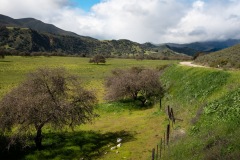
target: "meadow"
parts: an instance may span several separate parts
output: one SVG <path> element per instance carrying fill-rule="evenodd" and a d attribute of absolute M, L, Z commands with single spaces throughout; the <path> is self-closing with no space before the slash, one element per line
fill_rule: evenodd
<path fill-rule="evenodd" d="M 175 61 L 147 60 L 139 61 L 132 59 L 107 59 L 107 64 L 88 64 L 89 58 L 67 57 L 33 57 L 7 56 L 4 60 L 0 60 L 0 75 L 1 79 L 0 84 L 0 95 L 1 97 L 24 80 L 24 79 L 29 72 L 41 67 L 64 67 L 71 73 L 78 74 L 86 87 L 95 91 L 97 95 L 99 104 L 96 107 L 96 111 L 101 117 L 96 118 L 93 124 L 88 124 L 77 127 L 74 133 L 68 127 L 62 132 L 58 131 L 54 131 L 49 127 L 44 128 L 44 137 L 43 144 L 46 148 L 41 151 L 35 151 L 31 148 L 21 151 L 17 149 L 12 149 L 10 153 L 4 152 L 2 158 L 33 159 L 79 159 L 84 157 L 86 159 L 120 159 L 124 158 L 129 159 L 146 159 L 151 156 L 151 150 L 158 140 L 163 128 L 162 126 L 166 124 L 167 120 L 164 114 L 159 111 L 159 104 L 157 101 L 152 108 L 141 108 L 140 105 L 133 102 L 108 102 L 104 100 L 104 80 L 106 76 L 110 75 L 112 70 L 118 68 L 129 68 L 135 66 L 143 66 L 151 68 L 160 68 L 165 65 L 178 63 Z M 117 150 L 110 151 L 110 148 L 116 144 L 116 138 L 122 138 L 123 140 L 122 147 Z"/>
<path fill-rule="evenodd" d="M 78 126 L 74 132 L 66 128 L 62 132 L 53 130 L 49 127 L 44 128 L 44 138 L 43 143 L 45 147 L 42 151 L 37 151 L 32 148 L 28 148 L 24 150 L 20 150 L 16 147 L 12 149 L 9 153 L 5 152 L 0 153 L 0 159 L 44 159 L 96 159 L 113 160 L 127 159 L 131 160 L 150 159 L 152 148 L 156 146 L 160 141 L 169 121 L 165 111 L 166 106 L 171 106 L 174 110 L 175 116 L 177 119 L 176 124 L 171 128 L 170 139 L 170 145 L 163 154 L 163 159 L 235 159 L 240 157 L 240 142 L 237 138 L 240 132 L 239 126 L 240 108 L 239 104 L 240 100 L 240 71 L 229 71 L 210 68 L 195 68 L 178 65 L 178 61 L 145 60 L 141 61 L 130 59 L 108 59 L 106 64 L 97 65 L 88 63 L 89 58 L 67 57 L 7 57 L 0 61 L 0 97 L 24 80 L 26 74 L 31 71 L 39 67 L 65 67 L 69 72 L 78 74 L 82 79 L 86 87 L 96 91 L 99 103 L 94 110 L 101 116 L 96 118 L 93 124 L 87 124 Z M 131 101 L 126 101 L 108 102 L 104 100 L 104 78 L 110 74 L 112 69 L 119 68 L 128 68 L 134 66 L 143 66 L 153 68 L 160 68 L 165 65 L 171 64 L 164 72 L 160 79 L 167 90 L 162 102 L 163 106 L 162 110 L 159 109 L 159 102 L 155 102 L 153 106 L 145 108 L 139 107 L 139 104 Z M 116 150 L 110 150 L 110 148 L 116 145 L 116 138 L 123 138 L 122 146 Z"/>

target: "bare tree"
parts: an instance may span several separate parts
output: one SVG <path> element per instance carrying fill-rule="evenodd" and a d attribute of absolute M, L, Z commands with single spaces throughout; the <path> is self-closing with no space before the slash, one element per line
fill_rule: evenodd
<path fill-rule="evenodd" d="M 54 128 L 59 129 L 63 128 L 65 125 L 69 125 L 72 129 L 76 126 L 90 121 L 97 115 L 93 113 L 93 107 L 96 103 L 96 98 L 92 92 L 83 88 L 79 80 L 76 76 L 68 74 L 65 69 L 59 68 L 54 69 L 42 68 L 34 72 L 30 73 L 26 80 L 16 88 L 6 95 L 3 98 L 0 103 L 0 128 L 5 132 L 14 129 L 11 137 L 22 137 L 27 135 L 35 129 L 36 135 L 34 139 L 37 149 L 42 149 L 42 129 L 47 123 Z"/>
<path fill-rule="evenodd" d="M 106 60 L 104 56 L 100 55 L 96 55 L 88 61 L 90 62 L 88 63 L 98 63 L 96 64 L 102 63 L 106 63 Z"/>
<path fill-rule="evenodd" d="M 141 101 L 142 105 L 145 105 L 148 100 L 150 100 L 155 97 L 162 98 L 163 94 L 164 94 L 164 90 L 159 80 L 159 73 L 157 70 L 149 69 L 138 67 L 134 67 L 128 70 L 115 70 L 112 72 L 112 76 L 108 77 L 106 80 L 105 87 L 106 85 L 107 91 L 106 98 L 110 100 L 115 100 L 127 98 L 132 98 L 133 100 L 137 100 Z"/>

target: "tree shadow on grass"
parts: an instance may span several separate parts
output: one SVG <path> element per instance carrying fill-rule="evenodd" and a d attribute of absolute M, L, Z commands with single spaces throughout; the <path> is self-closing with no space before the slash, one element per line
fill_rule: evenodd
<path fill-rule="evenodd" d="M 103 134 L 99 132 L 89 131 L 79 131 L 81 132 L 76 132 L 54 133 L 50 133 L 44 134 L 43 144 L 44 148 L 40 151 L 37 151 L 34 147 L 23 150 L 18 149 L 12 150 L 6 153 L 2 156 L 0 156 L 0 159 L 39 159 L 82 159 L 80 158 L 89 159 L 96 159 L 104 155 L 104 153 L 110 150 L 111 146 L 117 146 L 117 138 L 123 138 L 122 144 L 123 143 L 134 140 L 134 134 L 136 133 L 131 133 L 126 131 L 110 132 Z"/>
<path fill-rule="evenodd" d="M 128 104 L 133 107 L 130 109 L 139 110 L 144 110 L 152 108 L 154 105 L 154 101 L 147 101 L 144 105 L 140 102 L 142 101 L 139 101 L 140 98 L 136 99 L 138 100 L 127 99 L 120 100 L 117 102 L 124 104 Z"/>
<path fill-rule="evenodd" d="M 0 158 L 1 160 L 18 159 L 23 159 L 24 156 L 29 153 L 34 151 L 33 148 L 27 147 L 29 148 L 24 148 L 22 144 L 18 141 L 16 141 L 14 145 L 10 145 L 12 146 L 8 149 L 7 147 L 9 143 L 9 138 L 0 134 Z"/>
<path fill-rule="evenodd" d="M 0 63 L 8 63 L 13 61 L 1 60 L 0 59 Z"/>
<path fill-rule="evenodd" d="M 121 100 L 115 101 L 99 104 L 96 108 L 100 111 L 111 113 L 111 112 L 116 113 L 120 113 L 126 111 L 135 111 L 151 109 L 153 106 L 154 108 L 154 103 L 148 103 L 143 106 L 142 106 L 140 101 L 138 101 L 130 99 L 125 99 Z"/>

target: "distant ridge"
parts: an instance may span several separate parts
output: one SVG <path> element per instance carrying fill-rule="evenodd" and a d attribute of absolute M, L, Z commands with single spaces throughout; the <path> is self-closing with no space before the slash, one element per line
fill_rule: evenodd
<path fill-rule="evenodd" d="M 141 59 L 143 57 L 151 59 L 173 59 L 177 57 L 177 59 L 188 58 L 200 52 L 208 53 L 226 48 L 240 43 L 240 40 L 231 39 L 224 41 L 220 41 L 198 42 L 186 44 L 177 44 L 173 43 L 159 44 L 147 43 L 141 44 L 126 39 L 118 40 L 105 40 L 101 41 L 91 37 L 83 36 L 79 35 L 75 33 L 63 30 L 51 24 L 48 24 L 36 19 L 32 18 L 13 19 L 13 18 L 0 14 L 0 44 L 0 48 L 4 48 L 10 50 L 14 50 L 22 52 L 55 52 L 67 54 L 75 54 L 85 56 L 96 54 L 101 54 L 109 56 L 118 56 L 122 57 L 131 56 L 137 56 Z M 1 27 L 1 26 L 5 26 L 5 28 Z"/>
<path fill-rule="evenodd" d="M 165 43 L 168 47 L 170 49 L 176 52 L 182 53 L 193 56 L 194 55 L 197 53 L 202 52 L 208 53 L 224 49 L 240 43 L 240 40 L 236 39 L 227 39 L 229 40 L 219 41 L 213 41 L 201 42 L 197 42 L 185 44 Z"/>
<path fill-rule="evenodd" d="M 13 19 L 13 18 L 3 15 L 0 14 L 0 25 L 11 27 L 28 28 L 30 28 L 39 32 L 46 33 L 56 34 L 58 35 L 75 36 L 80 36 L 75 33 L 67 31 L 65 31 L 51 24 L 48 24 L 36 19 L 32 18 L 31 18 Z"/>

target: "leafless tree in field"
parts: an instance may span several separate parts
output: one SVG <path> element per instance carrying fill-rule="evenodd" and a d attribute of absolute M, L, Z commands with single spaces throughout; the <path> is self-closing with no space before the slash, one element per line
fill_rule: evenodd
<path fill-rule="evenodd" d="M 34 72 L 30 73 L 24 82 L 3 97 L 0 102 L 0 130 L 6 133 L 11 130 L 12 140 L 13 144 L 16 137 L 26 137 L 34 132 L 36 133 L 34 140 L 38 150 L 42 148 L 42 130 L 45 125 L 48 125 L 56 129 L 61 129 L 67 125 L 73 129 L 77 125 L 89 122 L 97 115 L 93 113 L 93 108 L 97 101 L 95 95 L 90 91 L 83 88 L 77 76 L 68 74 L 66 70 L 62 68 L 51 69 L 47 68 L 41 68 Z"/>
<path fill-rule="evenodd" d="M 113 71 L 111 76 L 106 79 L 106 83 L 105 83 L 107 90 L 106 98 L 110 100 L 117 100 L 131 97 L 133 100 L 137 100 L 141 101 L 142 105 L 145 105 L 148 100 L 150 100 L 155 97 L 162 98 L 163 94 L 164 94 L 164 90 L 159 80 L 160 76 L 158 71 L 153 69 L 148 69 L 140 67 L 133 67 L 133 68 L 126 70 L 122 70 L 118 69 Z"/>

